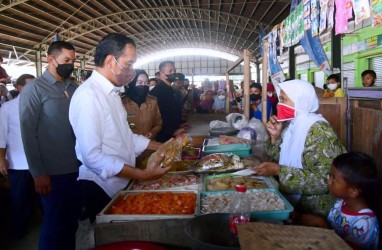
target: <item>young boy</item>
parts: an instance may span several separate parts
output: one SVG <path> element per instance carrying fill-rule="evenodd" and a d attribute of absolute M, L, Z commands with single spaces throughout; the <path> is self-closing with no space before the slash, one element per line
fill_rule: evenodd
<path fill-rule="evenodd" d="M 376 77 L 376 72 L 372 70 L 366 70 L 361 73 L 362 78 L 362 83 L 364 87 L 369 87 L 373 86 L 376 80 L 377 76 Z"/>

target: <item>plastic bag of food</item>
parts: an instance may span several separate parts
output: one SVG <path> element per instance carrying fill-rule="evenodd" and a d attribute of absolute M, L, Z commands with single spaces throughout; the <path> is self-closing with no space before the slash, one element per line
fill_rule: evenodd
<path fill-rule="evenodd" d="M 243 114 L 236 113 L 232 113 L 226 116 L 226 118 L 227 122 L 231 124 L 232 127 L 237 129 L 239 130 L 245 127 L 245 125 L 246 127 L 248 122 L 246 118 Z"/>
<path fill-rule="evenodd" d="M 268 132 L 267 131 L 263 123 L 259 120 L 255 118 L 252 118 L 249 122 L 247 127 L 249 127 L 255 130 L 257 135 L 257 136 L 256 140 L 262 142 L 266 142 L 269 138 Z"/>
<path fill-rule="evenodd" d="M 164 158 L 161 165 L 162 166 L 166 167 L 166 166 L 170 165 L 171 162 L 176 161 L 181 161 L 181 156 L 183 147 L 189 143 L 191 142 L 191 138 L 189 135 L 185 134 L 181 134 L 174 139 L 166 142 L 156 151 L 150 156 L 148 160 L 148 164 L 159 157 L 162 153 L 164 154 Z"/>
<path fill-rule="evenodd" d="M 217 128 L 227 127 L 231 127 L 231 126 L 228 122 L 224 122 L 219 120 L 214 120 L 210 122 L 209 127 L 210 129 Z"/>
<path fill-rule="evenodd" d="M 240 157 L 236 155 L 228 154 L 217 153 L 215 154 L 211 154 L 204 157 L 196 164 L 195 172 L 198 173 L 207 173 L 222 172 L 241 169 L 245 167 L 244 166 L 242 162 L 240 161 Z"/>
<path fill-rule="evenodd" d="M 252 143 L 256 141 L 257 137 L 257 135 L 255 129 L 252 128 L 248 126 L 244 128 L 240 130 L 240 131 L 237 135 L 237 137 L 249 140 Z"/>

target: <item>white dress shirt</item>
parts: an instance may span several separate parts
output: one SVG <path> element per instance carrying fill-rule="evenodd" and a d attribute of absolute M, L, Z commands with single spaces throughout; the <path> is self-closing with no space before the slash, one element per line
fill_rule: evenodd
<path fill-rule="evenodd" d="M 22 141 L 21 134 L 20 126 L 19 107 L 19 97 L 18 97 L 10 101 L 6 102 L 1 106 L 0 113 L 0 148 L 6 148 L 6 158 L 9 164 L 9 169 L 22 170 L 28 170 L 28 165 L 25 154 Z"/>
<path fill-rule="evenodd" d="M 126 187 L 129 181 L 128 179 L 122 178 L 116 176 L 122 169 L 124 164 L 135 167 L 135 158 L 147 148 L 150 140 L 140 135 L 133 134 L 127 122 L 127 115 L 120 98 L 119 94 L 119 88 L 115 88 L 113 84 L 102 75 L 94 70 L 90 78 L 77 89 L 72 98 L 69 110 L 69 119 L 74 131 L 76 138 L 76 151 L 77 157 L 82 163 L 79 173 L 79 179 L 95 181 L 111 198 L 120 190 Z"/>

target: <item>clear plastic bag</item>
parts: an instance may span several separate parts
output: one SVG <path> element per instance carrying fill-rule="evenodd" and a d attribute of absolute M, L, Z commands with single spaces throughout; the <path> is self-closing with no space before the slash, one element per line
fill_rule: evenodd
<path fill-rule="evenodd" d="M 266 142 L 269 138 L 268 132 L 267 131 L 263 123 L 259 120 L 255 118 L 252 118 L 249 122 L 247 127 L 249 127 L 255 130 L 257 135 L 257 136 L 256 140 L 260 142 Z"/>
<path fill-rule="evenodd" d="M 256 133 L 255 129 L 252 128 L 248 126 L 244 128 L 240 130 L 240 131 L 237 135 L 237 137 L 249 140 L 252 143 L 256 141 L 257 137 L 257 133 Z"/>
<path fill-rule="evenodd" d="M 226 116 L 227 123 L 228 122 L 234 128 L 240 130 L 245 127 L 247 126 L 248 122 L 246 118 L 243 114 L 237 113 L 232 113 Z"/>
<path fill-rule="evenodd" d="M 176 161 L 181 161 L 182 150 L 184 146 L 191 142 L 191 138 L 189 135 L 185 134 L 181 134 L 174 139 L 166 142 L 156 151 L 152 154 L 151 155 L 148 160 L 148 164 L 153 161 L 157 159 L 162 153 L 164 154 L 164 158 L 162 162 L 161 166 L 166 166 L 170 165 L 171 162 Z"/>

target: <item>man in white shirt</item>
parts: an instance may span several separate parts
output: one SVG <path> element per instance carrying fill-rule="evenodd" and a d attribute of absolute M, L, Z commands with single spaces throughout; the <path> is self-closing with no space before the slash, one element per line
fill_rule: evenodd
<path fill-rule="evenodd" d="M 130 82 L 135 76 L 133 65 L 136 60 L 136 48 L 133 40 L 123 35 L 115 33 L 104 37 L 97 46 L 94 59 L 96 68 L 89 79 L 79 87 L 72 98 L 69 111 L 69 118 L 76 137 L 76 150 L 77 158 L 83 163 L 80 167 L 79 176 L 83 204 L 91 221 L 94 221 L 95 217 L 107 204 L 116 193 L 126 187 L 130 179 L 146 180 L 156 178 L 166 173 L 170 168 L 160 168 L 161 160 L 149 163 L 145 170 L 135 168 L 135 158 L 146 149 L 155 150 L 162 144 L 150 140 L 140 135 L 133 134 L 127 122 L 127 115 L 118 94 L 120 87 Z"/>
<path fill-rule="evenodd" d="M 19 97 L 16 98 L 2 105 L 0 111 L 0 173 L 8 176 L 11 189 L 11 212 L 12 220 L 11 239 L 16 240 L 20 239 L 26 234 L 28 223 L 31 213 L 33 201 L 32 200 L 34 188 L 33 185 L 33 179 L 29 171 L 27 161 L 24 150 L 21 136 L 19 112 Z M 24 86 L 30 81 L 35 78 L 33 75 L 23 74 L 16 80 L 16 87 L 19 92 L 21 92 Z"/>

